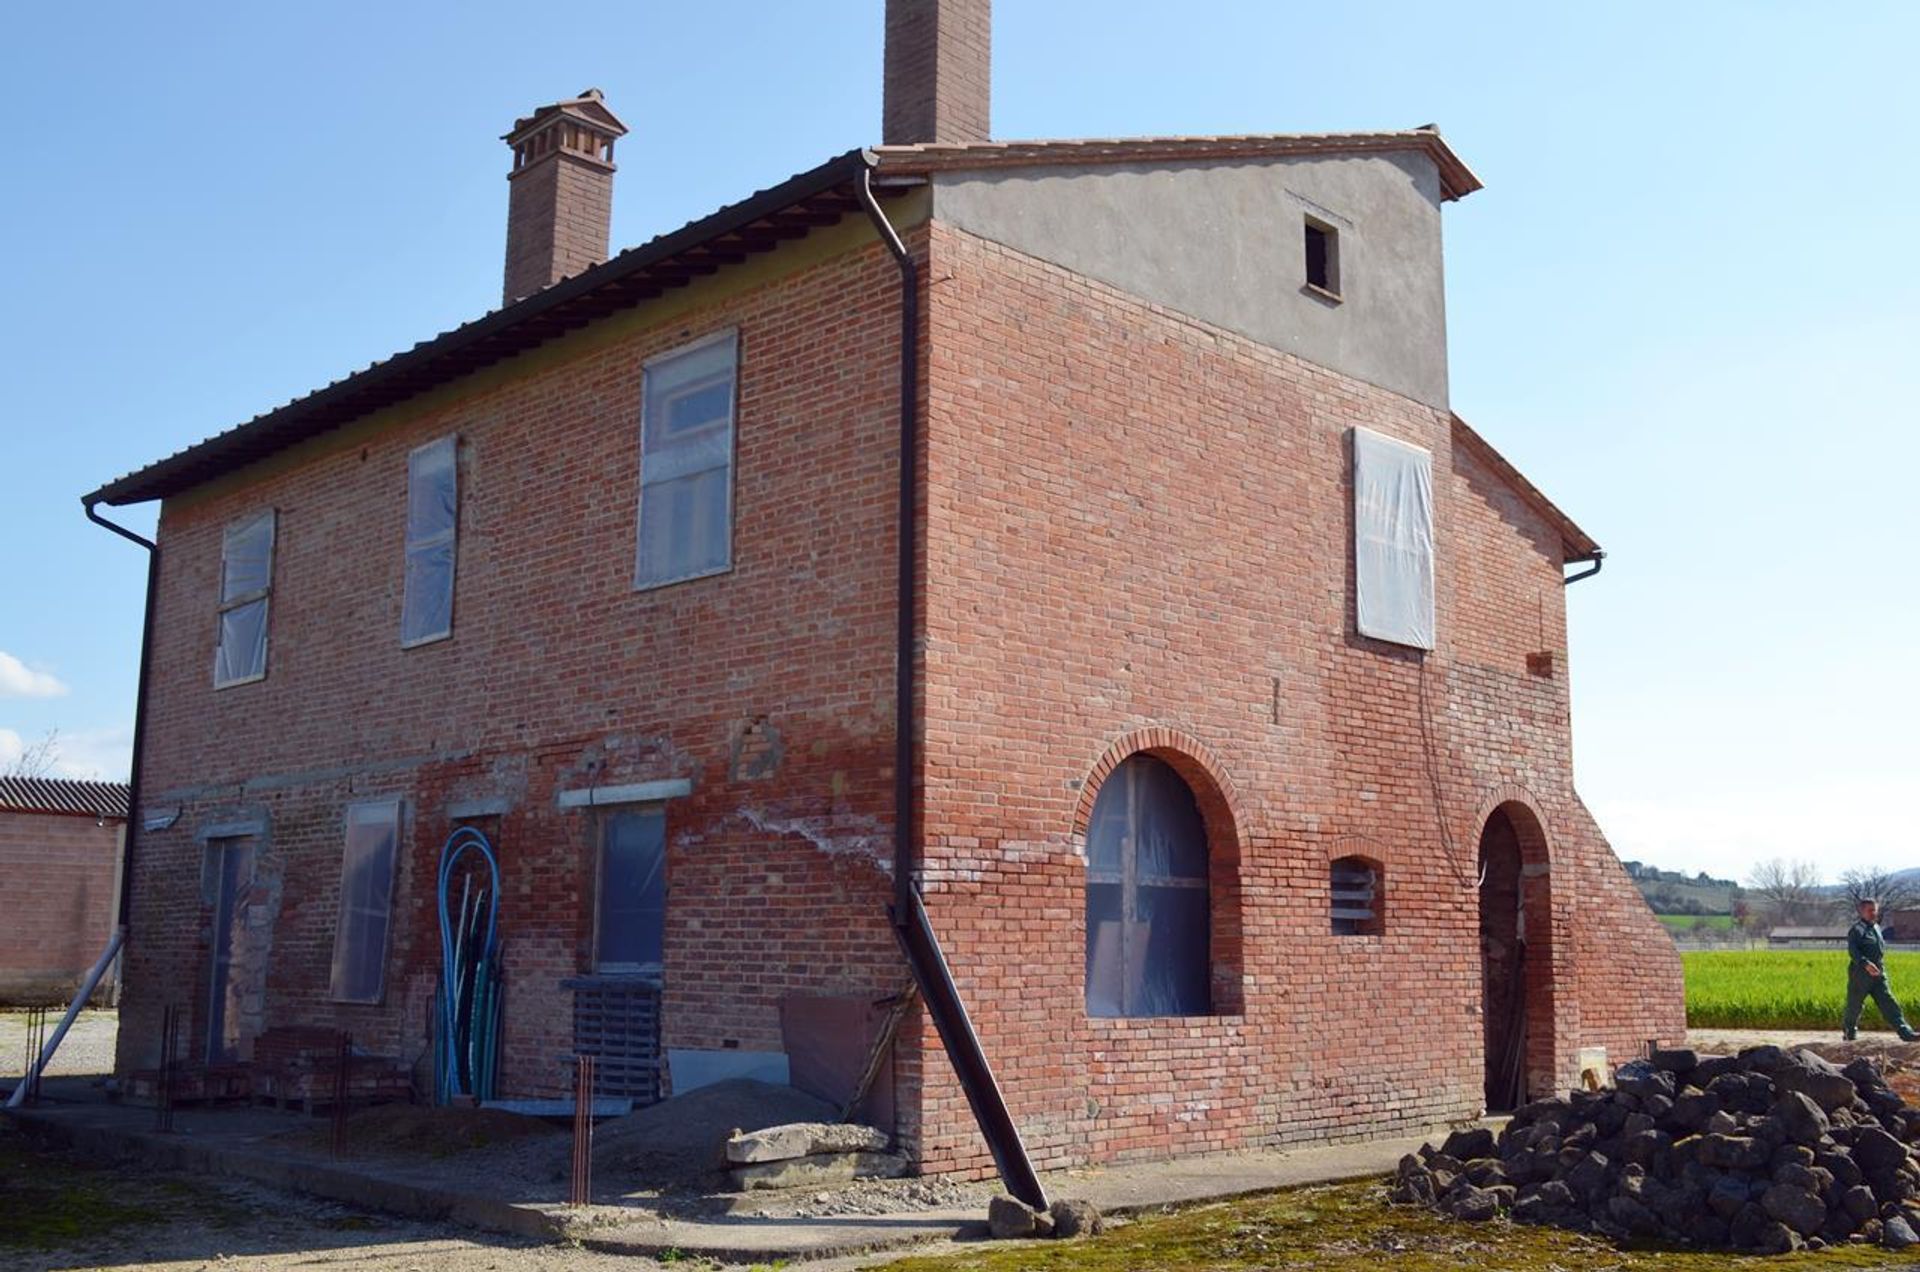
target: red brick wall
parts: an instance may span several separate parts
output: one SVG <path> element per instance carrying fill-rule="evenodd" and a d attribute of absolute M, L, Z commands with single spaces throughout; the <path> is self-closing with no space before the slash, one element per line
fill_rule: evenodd
<path fill-rule="evenodd" d="M 607 323 L 520 368 L 377 429 L 359 429 L 241 481 L 165 506 L 146 779 L 147 806 L 184 808 L 174 828 L 145 836 L 137 872 L 122 1067 L 149 1062 L 163 1005 L 192 1003 L 196 1046 L 203 1033 L 210 899 L 201 894 L 199 832 L 209 823 L 260 816 L 268 827 L 259 880 L 272 896 L 271 961 L 261 1026 L 298 1023 L 347 1028 L 366 1045 L 411 1059 L 423 1052 L 439 949 L 433 878 L 451 799 L 508 798 L 514 807 L 497 828 L 504 879 L 508 1033 L 502 1082 L 513 1091 L 560 1091 L 571 1046 L 569 996 L 557 984 L 589 967 L 594 882 L 593 813 L 557 809 L 557 790 L 686 777 L 693 794 L 668 804 L 667 1046 L 779 1049 L 777 1004 L 787 993 L 894 993 L 902 972 L 883 914 L 891 799 L 897 279 L 877 244 L 694 309 L 653 330 Z M 733 573 L 643 592 L 633 591 L 641 361 L 732 324 L 741 332 Z M 347 802 L 392 795 L 408 800 L 384 1005 L 371 1008 L 327 999 Z M 459 555 L 453 638 L 409 651 L 398 646 L 407 451 L 456 430 L 461 435 Z M 267 679 L 215 692 L 210 679 L 222 527 L 267 505 L 279 509 Z M 770 773 L 730 772 L 734 739 L 756 721 L 779 738 L 780 760 Z"/>
<path fill-rule="evenodd" d="M 1483 1077 L 1475 865 L 1479 827 L 1500 801 L 1522 799 L 1544 828 L 1545 874 L 1528 879 L 1530 907 L 1551 936 L 1532 935 L 1539 1083 L 1566 1080 L 1578 1044 L 1617 1048 L 1681 1029 L 1678 960 L 1572 794 L 1565 674 L 1530 675 L 1526 654 L 1565 648 L 1558 547 L 1531 513 L 1452 449 L 1447 416 L 939 225 L 931 255 L 925 767 L 929 908 L 1028 1144 L 1041 1165 L 1276 1143 L 1428 1124 L 1478 1111 Z M 1107 766 L 1144 746 L 1188 757 L 1219 852 L 1238 861 L 1236 922 L 1216 925 L 1217 1016 L 1174 1020 L 1089 1020 L 1082 1001 L 1084 813 Z M 1357 636 L 1353 622 L 1348 431 L 1357 424 L 1409 440 L 1435 453 L 1439 649 L 1424 655 Z M 984 1172 L 990 1164 L 944 1061 L 928 1062 L 921 1147 L 929 1168 Z M 1384 864 L 1386 923 L 1381 936 L 1330 935 L 1328 863 L 1355 852 Z"/>
<path fill-rule="evenodd" d="M 1680 1027 L 1678 961 L 1572 792 L 1558 544 L 1530 511 L 1452 443 L 1447 416 L 938 225 L 927 248 L 923 819 L 930 911 L 1030 1146 L 1044 1165 L 1361 1134 L 1475 1113 L 1483 1081 L 1475 860 L 1480 826 L 1503 803 L 1523 822 L 1535 1084 L 1567 1081 L 1576 1047 L 1600 1042 L 1619 1052 Z M 438 950 L 431 879 L 451 800 L 500 797 L 509 1028 L 504 1079 L 512 1091 L 560 1090 L 570 1007 L 557 983 L 588 966 L 593 892 L 592 815 L 555 808 L 559 790 L 686 776 L 694 793 L 669 805 L 668 1046 L 777 1049 L 779 999 L 789 993 L 892 993 L 903 970 L 882 918 L 891 815 L 896 308 L 892 262 L 873 246 L 645 328 L 602 323 L 553 352 L 166 508 L 146 802 L 184 809 L 173 829 L 146 837 L 138 869 L 121 1066 L 145 1062 L 165 1002 L 203 1004 L 208 920 L 196 833 L 211 822 L 260 817 L 271 958 L 259 1024 L 331 1024 L 408 1059 L 422 1052 Z M 1188 776 L 1214 839 L 1216 1016 L 1190 1020 L 1088 1020 L 1082 1003 L 1084 824 L 1105 772 L 1140 748 L 1164 755 Z M 642 594 L 631 591 L 640 361 L 729 324 L 742 332 L 735 571 Z M 1434 451 L 1440 648 L 1424 656 L 1353 633 L 1347 433 L 1356 423 Z M 408 800 L 385 1004 L 366 1008 L 327 1001 L 346 802 L 397 794 Z M 455 429 L 463 436 L 459 579 L 453 640 L 408 651 L 397 647 L 406 452 Z M 268 679 L 217 693 L 209 685 L 221 528 L 269 503 L 280 511 Z M 916 1020 L 896 1071 L 903 1132 L 931 1170 L 986 1171 L 988 1158 L 928 1026 Z M 1384 932 L 1336 939 L 1327 918 L 1329 862 L 1352 854 L 1384 867 Z M 764 777 L 735 762 L 735 741 L 753 728 L 777 734 L 780 763 Z M 1551 674 L 1529 671 L 1528 655 L 1551 650 Z"/>
<path fill-rule="evenodd" d="M 67 1000 L 105 947 L 117 920 L 115 888 L 122 823 L 85 817 L 0 811 L 0 1001 L 35 1005 Z"/>
<path fill-rule="evenodd" d="M 607 259 L 614 173 L 609 167 L 561 153 L 536 162 L 511 177 L 504 286 L 504 298 L 510 303 Z"/>

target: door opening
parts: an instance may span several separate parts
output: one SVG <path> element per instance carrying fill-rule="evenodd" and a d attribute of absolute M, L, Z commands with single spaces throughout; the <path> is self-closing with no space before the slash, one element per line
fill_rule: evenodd
<path fill-rule="evenodd" d="M 1479 906 L 1482 965 L 1482 1012 L 1485 1066 L 1484 1091 L 1487 1112 L 1506 1112 L 1520 1107 L 1527 1099 L 1527 1040 L 1528 1034 L 1527 943 L 1522 882 L 1522 855 L 1520 837 L 1506 810 L 1497 808 L 1484 827 L 1479 844 Z"/>
<path fill-rule="evenodd" d="M 244 1005 L 241 1000 L 247 988 L 234 973 L 236 956 L 244 939 L 251 899 L 254 847 L 250 838 L 214 839 L 207 844 L 208 865 L 213 874 L 214 898 L 206 1055 L 209 1064 L 239 1060 Z"/>

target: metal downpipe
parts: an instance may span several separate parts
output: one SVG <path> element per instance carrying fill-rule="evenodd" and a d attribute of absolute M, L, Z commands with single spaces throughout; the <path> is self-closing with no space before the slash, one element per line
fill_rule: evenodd
<path fill-rule="evenodd" d="M 896 639 L 896 738 L 894 800 L 894 900 L 888 916 L 927 1009 L 1009 1193 L 1038 1210 L 1049 1205 L 942 951 L 913 876 L 913 730 L 917 706 L 913 664 L 917 600 L 918 504 L 917 493 L 919 337 L 918 271 L 915 262 L 871 191 L 871 167 L 861 168 L 857 189 L 862 207 L 899 268 L 901 280 L 900 384 L 899 389 L 900 479 L 898 501 L 898 623 Z"/>

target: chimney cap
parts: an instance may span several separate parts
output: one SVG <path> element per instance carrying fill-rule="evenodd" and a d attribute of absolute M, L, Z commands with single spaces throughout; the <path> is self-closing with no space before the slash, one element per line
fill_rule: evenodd
<path fill-rule="evenodd" d="M 531 115 L 516 119 L 513 129 L 501 138 L 511 145 L 516 143 L 525 136 L 564 116 L 611 137 L 622 137 L 630 130 L 605 104 L 601 89 L 590 87 L 573 97 L 538 107 Z"/>

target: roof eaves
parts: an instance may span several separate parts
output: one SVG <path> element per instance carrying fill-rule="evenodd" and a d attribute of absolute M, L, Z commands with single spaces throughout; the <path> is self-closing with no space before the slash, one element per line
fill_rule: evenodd
<path fill-rule="evenodd" d="M 881 170 L 928 172 L 1055 164 L 1084 164 L 1165 161 L 1418 151 L 1432 157 L 1438 170 L 1443 198 L 1454 201 L 1482 188 L 1483 184 L 1436 129 L 1422 128 L 1390 132 L 1325 134 L 1274 134 L 938 143 L 880 146 L 874 152 Z"/>
<path fill-rule="evenodd" d="M 655 267 L 845 183 L 876 161 L 871 150 L 855 149 L 642 245 L 624 250 L 603 263 L 346 376 L 308 394 L 107 483 L 83 497 L 84 504 L 126 505 L 174 494 L 550 340 L 593 319 L 643 301 L 644 295 L 621 301 L 612 290 Z"/>
<path fill-rule="evenodd" d="M 1456 413 L 1451 420 L 1454 437 L 1492 470 L 1554 529 L 1561 539 L 1565 561 L 1569 563 L 1595 560 L 1602 554 L 1598 543 L 1583 530 L 1488 442 Z"/>

